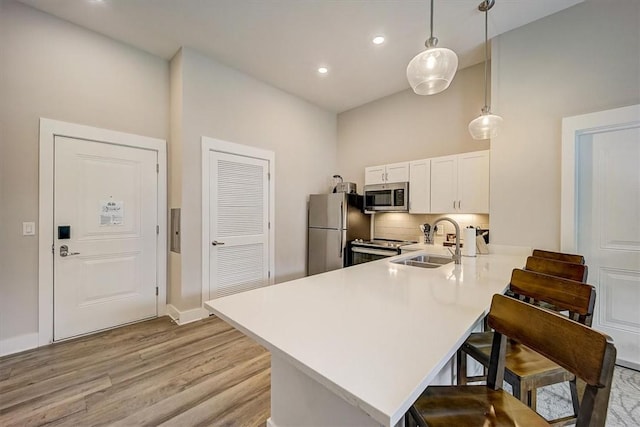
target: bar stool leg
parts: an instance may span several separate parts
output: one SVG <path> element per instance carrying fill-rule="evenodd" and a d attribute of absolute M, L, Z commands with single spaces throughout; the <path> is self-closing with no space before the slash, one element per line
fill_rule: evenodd
<path fill-rule="evenodd" d="M 457 385 L 467 385 L 467 355 L 463 350 L 459 349 L 456 353 L 457 378 Z"/>

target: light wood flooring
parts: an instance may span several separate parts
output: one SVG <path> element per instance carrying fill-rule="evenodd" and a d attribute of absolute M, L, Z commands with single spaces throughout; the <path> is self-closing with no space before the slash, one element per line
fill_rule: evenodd
<path fill-rule="evenodd" d="M 81 426 L 99 425 L 236 426 L 264 426 L 270 410 L 270 355 L 266 350 L 216 317 L 177 327 L 167 316 L 156 319 L 21 353 L 0 358 L 0 426 L 64 425 Z"/>

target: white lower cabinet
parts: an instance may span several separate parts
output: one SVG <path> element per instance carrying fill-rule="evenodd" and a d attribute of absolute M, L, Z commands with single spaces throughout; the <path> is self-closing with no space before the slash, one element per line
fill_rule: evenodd
<path fill-rule="evenodd" d="M 466 153 L 457 155 L 440 157 L 431 159 L 431 190 L 430 207 L 431 213 L 489 213 L 489 150 Z"/>

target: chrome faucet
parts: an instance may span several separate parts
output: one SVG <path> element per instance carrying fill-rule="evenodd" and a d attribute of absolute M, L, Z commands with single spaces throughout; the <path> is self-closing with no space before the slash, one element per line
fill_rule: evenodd
<path fill-rule="evenodd" d="M 455 252 L 452 252 L 452 258 L 455 264 L 461 264 L 460 236 L 460 227 L 456 221 L 448 217 L 443 217 L 438 219 L 434 222 L 432 227 L 429 233 L 429 239 L 432 245 L 434 241 L 433 236 L 436 224 L 442 221 L 447 221 L 454 225 L 455 229 L 455 234 L 456 238 L 455 242 Z M 451 253 L 451 249 L 447 247 L 447 248 Z"/>

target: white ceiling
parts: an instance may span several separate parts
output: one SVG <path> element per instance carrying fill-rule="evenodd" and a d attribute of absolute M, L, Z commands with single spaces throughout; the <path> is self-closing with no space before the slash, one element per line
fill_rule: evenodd
<path fill-rule="evenodd" d="M 413 56 L 424 49 L 424 43 L 429 34 L 429 0 L 103 0 L 19 0 L 28 5 L 167 59 L 171 58 L 181 46 L 188 46 L 252 76 L 331 111 L 341 112 L 407 88 L 406 66 Z M 440 39 L 439 46 L 452 49 L 459 55 L 459 69 L 483 61 L 484 15 L 476 9 L 481 0 L 435 0 L 434 35 Z M 579 3 L 584 0 L 497 0 L 489 15 L 489 38 Z M 375 46 L 370 40 L 378 34 L 386 36 L 385 44 Z M 318 66 L 328 66 L 328 75 L 318 75 Z"/>

